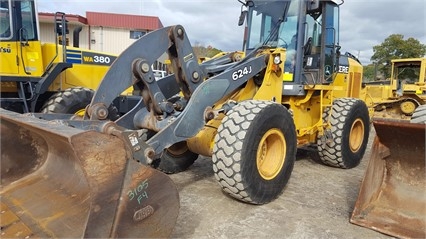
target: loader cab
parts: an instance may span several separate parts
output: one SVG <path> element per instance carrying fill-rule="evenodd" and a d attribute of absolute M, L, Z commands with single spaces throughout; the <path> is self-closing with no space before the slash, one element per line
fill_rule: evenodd
<path fill-rule="evenodd" d="M 35 2 L 34 0 L 22 0 L 18 1 L 10 0 L 0 0 L 0 60 L 3 64 L 0 64 L 0 73 L 5 75 L 28 76 L 39 76 L 43 72 L 42 65 L 41 46 L 39 39 L 39 30 L 38 17 Z"/>
<path fill-rule="evenodd" d="M 307 84 L 326 84 L 332 82 L 334 73 L 338 71 L 339 65 L 339 5 L 331 1 L 282 0 L 278 1 L 255 0 L 251 1 L 246 1 L 247 13 L 246 37 L 244 43 L 244 47 L 247 54 L 260 46 L 267 47 L 280 47 L 286 49 L 286 55 L 284 81 L 288 81 L 288 84 L 302 85 Z M 283 92 L 292 95 L 300 93 L 300 88 L 295 87 L 295 92 Z"/>

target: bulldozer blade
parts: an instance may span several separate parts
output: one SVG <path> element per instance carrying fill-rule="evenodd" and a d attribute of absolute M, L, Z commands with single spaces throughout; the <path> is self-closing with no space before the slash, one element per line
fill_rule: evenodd
<path fill-rule="evenodd" d="M 156 170 L 138 163 L 131 158 L 131 154 L 126 150 L 125 143 L 117 137 L 93 131 L 85 131 L 63 125 L 57 122 L 46 121 L 0 109 L 1 141 L 1 184 L 0 188 L 1 206 L 0 222 L 2 238 L 27 238 L 31 237 L 46 238 L 50 237 L 83 238 L 118 238 L 169 237 L 176 222 L 179 210 L 179 196 L 175 185 L 168 176 Z"/>
<path fill-rule="evenodd" d="M 426 191 L 425 158 L 425 142 L 426 124 L 416 124 L 403 121 L 379 119 L 373 121 L 376 132 L 376 137 L 373 143 L 371 155 L 355 206 L 350 221 L 355 224 L 362 226 L 399 238 L 426 238 Z"/>

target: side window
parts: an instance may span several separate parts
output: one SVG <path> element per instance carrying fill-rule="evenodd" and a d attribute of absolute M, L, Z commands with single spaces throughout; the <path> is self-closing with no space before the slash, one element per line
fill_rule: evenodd
<path fill-rule="evenodd" d="M 321 43 L 321 29 L 322 29 L 321 25 L 322 17 L 321 15 L 313 17 L 311 15 L 307 15 L 306 19 L 308 31 L 308 35 L 307 33 L 308 39 L 310 36 L 312 40 L 311 45 L 312 43 L 312 53 L 310 54 L 316 54 L 320 53 Z"/>
<path fill-rule="evenodd" d="M 26 33 L 25 33 L 28 40 L 35 40 L 36 38 L 36 20 L 33 9 L 34 9 L 32 2 L 28 1 L 22 1 L 21 4 L 22 25 L 23 29 L 24 28 Z"/>
<path fill-rule="evenodd" d="M 249 38 L 249 44 L 248 48 L 251 49 L 255 48 L 258 44 L 263 43 L 269 34 L 271 29 L 271 17 L 262 13 L 257 13 L 255 10 L 254 12 L 251 23 L 251 30 Z"/>
<path fill-rule="evenodd" d="M 1 0 L 0 3 L 0 39 L 10 39 L 12 36 L 12 32 L 13 32 L 11 28 L 12 28 L 11 20 L 10 7 L 9 2 L 5 0 Z"/>

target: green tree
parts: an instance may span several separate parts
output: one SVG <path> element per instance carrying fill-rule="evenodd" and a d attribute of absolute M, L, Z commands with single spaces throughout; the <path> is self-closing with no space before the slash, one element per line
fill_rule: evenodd
<path fill-rule="evenodd" d="M 211 46 L 208 46 L 206 47 L 201 44 L 197 42 L 196 42 L 194 46 L 193 45 L 193 50 L 197 58 L 208 58 L 212 57 L 218 53 L 222 51 L 218 49 Z"/>
<path fill-rule="evenodd" d="M 366 82 L 374 81 L 376 76 L 375 75 L 375 65 L 373 64 L 368 64 L 370 65 L 363 66 L 363 81 Z"/>
<path fill-rule="evenodd" d="M 370 59 L 378 64 L 378 71 L 382 71 L 385 77 L 390 77 L 391 65 L 391 59 L 413 58 L 422 57 L 426 55 L 426 45 L 421 43 L 416 39 L 411 37 L 405 40 L 403 34 L 392 34 L 384 40 L 384 42 L 379 45 L 374 46 L 373 49 L 374 54 Z"/>

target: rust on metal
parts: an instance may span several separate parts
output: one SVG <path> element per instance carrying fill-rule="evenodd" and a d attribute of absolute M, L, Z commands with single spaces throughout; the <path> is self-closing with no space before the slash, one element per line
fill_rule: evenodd
<path fill-rule="evenodd" d="M 376 230 L 389 235 L 401 238 L 426 238 L 426 186 L 425 163 L 425 148 L 426 124 L 413 124 L 406 121 L 377 119 L 373 122 L 377 134 L 372 147 L 371 157 L 362 183 L 357 201 L 350 221 L 355 224 Z"/>
<path fill-rule="evenodd" d="M 138 163 L 130 158 L 123 141 L 117 137 L 93 131 L 85 131 L 7 111 L 1 110 L 0 118 L 1 132 L 1 186 L 0 191 L 2 212 L 0 216 L 1 234 L 19 238 L 31 237 L 104 238 L 169 237 L 176 222 L 179 209 L 179 199 L 176 187 L 168 176 L 156 170 Z M 137 220 L 133 219 L 138 211 Z"/>

